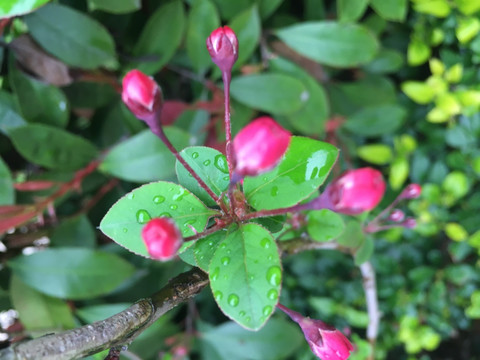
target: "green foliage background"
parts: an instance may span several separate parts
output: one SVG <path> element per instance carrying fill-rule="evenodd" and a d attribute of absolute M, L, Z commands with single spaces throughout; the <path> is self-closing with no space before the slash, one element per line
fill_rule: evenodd
<path fill-rule="evenodd" d="M 16 17 L 4 24 L 0 54 L 0 205 L 31 204 L 55 192 L 59 183 L 71 180 L 75 171 L 100 158 L 100 168 L 87 177 L 79 190 L 56 198 L 54 205 L 58 222 L 46 214 L 46 220 L 0 236 L 6 250 L 0 253 L 0 310 L 17 309 L 26 333 L 36 336 L 98 320 L 117 312 L 164 285 L 169 278 L 188 268 L 181 261 L 162 264 L 135 256 L 100 236 L 96 228 L 106 211 L 119 198 L 143 182 L 175 179 L 174 158 L 124 107 L 117 92 L 120 79 L 129 70 L 136 67 L 153 76 L 161 84 L 166 101 L 164 122 L 170 126 L 166 133 L 177 147 L 207 144 L 217 146 L 222 140 L 221 117 L 223 104 L 212 84 L 220 85 L 220 74 L 210 61 L 204 39 L 220 24 L 229 24 L 239 36 L 240 54 L 232 79 L 232 125 L 235 132 L 259 113 L 268 113 L 294 133 L 330 142 L 342 149 L 337 170 L 368 165 L 380 168 L 390 184 L 384 204 L 393 199 L 408 182 L 422 183 L 423 195 L 403 209 L 419 221 L 416 230 L 389 230 L 373 235 L 374 252 L 370 259 L 375 268 L 382 319 L 376 349 L 377 359 L 472 359 L 480 357 L 478 322 L 480 307 L 478 256 L 480 249 L 480 195 L 479 190 L 480 162 L 480 94 L 478 65 L 480 61 L 480 0 L 235 0 L 87 0 L 37 1 L 7 0 L 0 5 L 0 18 Z M 364 333 L 368 322 L 360 273 L 349 255 L 327 250 L 303 253 L 286 258 L 281 301 L 296 310 L 331 323 L 349 333 L 359 350 L 351 359 L 366 359 L 369 349 Z M 298 329 L 278 314 L 258 333 L 250 333 L 224 319 L 207 290 L 196 299 L 199 315 L 193 320 L 200 335 L 191 343 L 193 352 L 203 359 L 313 359 Z M 130 347 L 130 351 L 147 360 L 170 350 L 164 340 L 176 334 L 179 343 L 191 313 L 183 307 L 161 319 Z M 27 181 L 55 181 L 54 187 L 35 191 L 16 191 L 13 184 Z M 50 248 L 32 259 L 20 253 L 41 248 L 45 237 L 50 239 Z M 24 207 L 17 216 L 29 212 Z"/>

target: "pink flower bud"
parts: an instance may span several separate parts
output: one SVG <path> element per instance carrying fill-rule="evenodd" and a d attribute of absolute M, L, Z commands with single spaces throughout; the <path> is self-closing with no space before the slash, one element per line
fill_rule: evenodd
<path fill-rule="evenodd" d="M 388 220 L 395 222 L 400 222 L 404 220 L 405 216 L 404 212 L 402 210 L 398 209 L 393 209 L 388 218 Z"/>
<path fill-rule="evenodd" d="M 399 199 L 414 199 L 419 197 L 421 193 L 422 190 L 421 185 L 413 183 L 414 184 L 409 184 L 402 192 L 399 197 Z"/>
<path fill-rule="evenodd" d="M 160 88 L 154 80 L 140 71 L 135 69 L 128 72 L 123 79 L 122 86 L 122 100 L 129 109 L 137 118 L 148 122 L 162 108 L 162 93 Z"/>
<path fill-rule="evenodd" d="M 168 260 L 174 257 L 181 246 L 183 241 L 182 236 L 174 221 L 168 218 L 154 218 L 145 225 L 142 230 L 142 238 L 147 248 L 149 255 L 154 259 L 164 261 Z"/>
<path fill-rule="evenodd" d="M 232 29 L 227 26 L 223 26 L 213 31 L 207 39 L 206 42 L 207 49 L 214 63 L 219 67 L 222 72 L 230 72 L 234 64 L 238 58 L 238 40 Z"/>
<path fill-rule="evenodd" d="M 348 339 L 338 330 L 333 327 L 328 325 L 321 321 L 304 317 L 300 314 L 279 304 L 276 306 L 283 311 L 294 321 L 300 326 L 309 345 L 313 353 L 322 360 L 346 360 L 350 356 L 350 352 L 355 349 Z"/>
<path fill-rule="evenodd" d="M 290 143 L 291 133 L 283 128 L 270 117 L 261 117 L 256 119 L 245 127 L 238 133 L 233 141 L 233 151 L 235 159 L 235 174 L 241 177 L 248 176 L 255 176 L 272 169 L 278 163 L 285 153 Z"/>
<path fill-rule="evenodd" d="M 354 215 L 371 210 L 377 206 L 381 200 L 384 194 L 386 186 L 381 173 L 373 168 L 366 167 L 361 169 L 349 170 L 344 173 L 330 184 L 325 191 L 327 197 L 330 203 L 330 208 L 337 212 L 350 215 Z"/>
<path fill-rule="evenodd" d="M 406 218 L 402 224 L 405 228 L 407 228 L 411 229 L 416 227 L 417 226 L 417 222 L 415 218 L 409 217 L 410 218 Z"/>

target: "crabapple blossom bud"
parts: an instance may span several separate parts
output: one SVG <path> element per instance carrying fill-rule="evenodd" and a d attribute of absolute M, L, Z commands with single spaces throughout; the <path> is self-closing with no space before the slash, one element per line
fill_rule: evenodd
<path fill-rule="evenodd" d="M 234 174 L 242 178 L 245 176 L 255 176 L 272 169 L 278 163 L 285 153 L 290 143 L 291 133 L 283 128 L 271 118 L 265 116 L 256 119 L 241 130 L 236 136 L 233 141 L 233 150 L 235 163 Z"/>
<path fill-rule="evenodd" d="M 142 229 L 142 238 L 147 248 L 149 255 L 154 259 L 164 261 L 168 260 L 174 257 L 181 246 L 183 241 L 182 236 L 174 221 L 168 218 L 162 218 L 155 218 L 150 220 Z"/>
<path fill-rule="evenodd" d="M 349 215 L 354 215 L 371 210 L 377 206 L 381 200 L 385 192 L 386 186 L 381 173 L 377 170 L 369 167 L 366 167 L 347 171 L 331 183 L 320 197 L 323 201 L 323 204 L 328 204 L 327 208 L 337 212 Z"/>
<path fill-rule="evenodd" d="M 148 123 L 160 110 L 162 106 L 162 93 L 160 88 L 156 82 L 150 77 L 138 70 L 135 69 L 128 72 L 123 79 L 122 86 L 122 100 L 129 109 L 137 118 L 145 121 Z"/>
<path fill-rule="evenodd" d="M 388 220 L 395 222 L 400 222 L 404 220 L 405 216 L 404 212 L 402 210 L 398 209 L 393 209 L 388 217 Z"/>
<path fill-rule="evenodd" d="M 411 229 L 416 227 L 417 223 L 417 222 L 415 218 L 409 217 L 404 220 L 402 224 L 405 228 L 407 228 Z"/>
<path fill-rule="evenodd" d="M 421 193 L 422 190 L 421 185 L 413 183 L 414 184 L 409 184 L 402 192 L 399 197 L 401 199 L 414 199 L 419 197 Z"/>
<path fill-rule="evenodd" d="M 346 360 L 350 356 L 350 352 L 355 349 L 348 339 L 338 330 L 333 327 L 328 325 L 321 321 L 304 317 L 300 314 L 277 303 L 277 307 L 283 311 L 294 321 L 300 326 L 309 345 L 313 353 L 322 360 Z"/>
<path fill-rule="evenodd" d="M 214 63 L 219 67 L 222 72 L 230 72 L 234 64 L 238 58 L 238 40 L 233 30 L 227 26 L 223 26 L 213 31 L 207 39 L 206 42 L 207 49 Z"/>

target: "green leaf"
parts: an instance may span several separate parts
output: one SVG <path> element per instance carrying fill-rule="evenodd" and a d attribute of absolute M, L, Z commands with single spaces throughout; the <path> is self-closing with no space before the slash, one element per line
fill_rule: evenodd
<path fill-rule="evenodd" d="M 413 3 L 414 10 L 417 12 L 429 14 L 441 18 L 446 17 L 451 11 L 451 6 L 448 2 L 448 0 L 414 0 Z"/>
<path fill-rule="evenodd" d="M 419 104 L 428 104 L 434 99 L 435 95 L 435 89 L 430 86 L 426 83 L 418 81 L 407 81 L 402 83 L 401 87 L 403 92 L 410 98 L 414 101 Z"/>
<path fill-rule="evenodd" d="M 226 323 L 201 333 L 200 340 L 208 344 L 214 349 L 221 359 L 238 360 L 273 360 L 289 358 L 303 343 L 304 339 L 298 326 L 292 322 L 277 318 L 272 318 L 268 322 L 262 329 L 257 332 L 248 331 L 231 322 Z"/>
<path fill-rule="evenodd" d="M 93 305 L 80 308 L 75 311 L 76 315 L 81 318 L 84 322 L 88 323 L 92 323 L 98 321 L 106 319 L 127 309 L 132 304 L 128 303 L 116 303 L 114 304 L 105 304 Z"/>
<path fill-rule="evenodd" d="M 340 215 L 327 209 L 315 211 L 310 211 L 307 216 L 307 229 L 308 233 L 313 240 L 317 241 L 324 242 L 332 240 L 336 238 L 342 234 L 345 228 L 345 223 Z"/>
<path fill-rule="evenodd" d="M 233 18 L 229 25 L 233 29 L 237 36 L 239 44 L 238 58 L 235 64 L 234 69 L 238 68 L 248 60 L 258 45 L 260 38 L 261 28 L 261 24 L 257 6 L 252 6 L 252 7 L 242 12 Z"/>
<path fill-rule="evenodd" d="M 358 20 L 364 14 L 370 0 L 337 0 L 337 11 L 339 20 L 343 22 L 349 22 Z"/>
<path fill-rule="evenodd" d="M 296 77 L 303 82 L 309 95 L 308 99 L 303 107 L 296 112 L 287 116 L 287 118 L 293 128 L 305 134 L 311 135 L 316 134 L 323 134 L 325 130 L 325 125 L 329 112 L 329 103 L 325 91 L 316 79 L 312 78 L 308 73 L 301 68 L 291 62 L 279 57 L 270 60 L 270 68 L 287 73 Z"/>
<path fill-rule="evenodd" d="M 73 66 L 86 69 L 94 69 L 101 66 L 112 67 L 116 65 L 115 45 L 111 36 L 105 28 L 98 22 L 89 17 L 83 13 L 66 6 L 52 3 L 25 17 L 31 36 L 48 52 L 54 55 L 67 64 Z"/>
<path fill-rule="evenodd" d="M 37 8 L 49 2 L 51 0 L 33 0 L 29 1 L 15 0 L 3 0 L 0 4 L 0 19 L 5 18 L 12 18 L 16 16 L 25 14 L 35 10 Z"/>
<path fill-rule="evenodd" d="M 175 174 L 174 166 L 175 164 L 175 158 L 161 140 L 148 129 L 115 146 L 105 157 L 100 166 L 100 170 L 125 180 L 136 182 L 144 182 L 153 181 L 161 179 L 171 179 Z M 179 150 L 189 145 L 189 135 L 182 130 L 171 127 L 164 128 L 166 136 L 178 150 Z"/>
<path fill-rule="evenodd" d="M 120 14 L 133 12 L 137 10 L 141 9 L 141 0 L 88 0 L 88 7 L 90 11 L 100 10 L 115 14 Z"/>
<path fill-rule="evenodd" d="M 244 181 L 244 190 L 246 198 L 249 204 L 257 210 L 282 208 L 294 205 L 305 199 L 313 193 L 324 182 L 336 160 L 338 155 L 338 149 L 330 144 L 307 138 L 294 136 L 286 153 L 280 163 L 271 171 L 260 176 L 254 177 L 246 177 Z"/>
<path fill-rule="evenodd" d="M 136 68 L 148 74 L 152 74 L 156 72 L 169 62 L 179 47 L 182 40 L 186 21 L 182 1 L 176 0 L 159 7 L 149 19 L 145 25 L 134 49 L 134 55 L 138 57 L 154 57 L 154 61 L 144 62 L 145 61 L 131 64 L 131 68 Z"/>
<path fill-rule="evenodd" d="M 321 22 L 310 22 L 292 26 L 278 30 L 275 33 L 289 46 L 296 51 L 305 56 L 326 65 L 343 68 L 344 67 L 352 67 L 368 63 L 373 59 L 378 50 L 378 42 L 374 35 L 366 28 L 357 24 L 342 24 L 332 21 L 323 21 Z"/>
<path fill-rule="evenodd" d="M 21 155 L 33 163 L 50 168 L 66 170 L 75 170 L 84 166 L 96 157 L 97 152 L 94 146 L 86 140 L 69 132 L 45 125 L 35 124 L 30 124 L 25 126 L 16 128 L 9 131 L 9 134 L 14 146 Z"/>
<path fill-rule="evenodd" d="M 69 117 L 69 106 L 65 95 L 58 87 L 46 84 L 27 75 L 16 69 L 11 69 L 10 74 L 10 79 L 19 103 L 22 114 L 30 122 L 42 123 L 58 127 L 66 127 Z"/>
<path fill-rule="evenodd" d="M 376 136 L 393 133 L 403 125 L 407 114 L 405 109 L 399 105 L 381 105 L 374 107 L 367 107 L 348 118 L 344 125 L 346 129 L 353 133 L 367 137 Z"/>
<path fill-rule="evenodd" d="M 410 42 L 408 46 L 407 53 L 407 60 L 409 65 L 414 66 L 420 65 L 426 62 L 430 58 L 431 54 L 431 50 L 429 46 L 422 40 L 417 38 L 413 38 Z"/>
<path fill-rule="evenodd" d="M 210 55 L 207 50 L 205 42 L 211 32 L 220 26 L 220 19 L 216 8 L 210 0 L 195 0 L 192 3 L 187 22 L 186 47 L 188 56 L 189 56 L 194 68 L 198 72 L 203 72 L 213 64 Z"/>
<path fill-rule="evenodd" d="M 390 49 L 381 49 L 375 58 L 369 63 L 364 68 L 370 72 L 381 74 L 394 72 L 399 70 L 404 64 L 404 58 L 403 54 L 398 51 Z"/>
<path fill-rule="evenodd" d="M 7 136 L 8 136 L 10 130 L 19 127 L 26 125 L 27 123 L 20 115 L 16 106 L 16 102 L 14 98 L 11 94 L 4 91 L 0 91 L 0 132 Z"/>
<path fill-rule="evenodd" d="M 227 190 L 230 181 L 226 157 L 218 151 L 209 147 L 197 146 L 185 148 L 180 154 L 197 174 L 216 195 L 220 195 Z M 216 203 L 185 168 L 176 160 L 176 171 L 179 183 L 193 193 L 208 206 L 216 206 Z"/>
<path fill-rule="evenodd" d="M 111 85 L 102 83 L 88 82 L 75 82 L 69 86 L 64 88 L 65 93 L 70 101 L 72 108 L 85 108 L 89 109 L 104 106 L 119 98 L 119 95 L 115 91 Z M 138 119 L 136 119 L 137 123 Z"/>
<path fill-rule="evenodd" d="M 19 315 L 21 321 L 26 330 L 36 332 L 41 332 L 41 335 L 52 331 L 67 330 L 75 327 L 74 318 L 67 303 L 63 300 L 46 295 L 37 291 L 23 283 L 18 276 L 14 275 L 11 279 L 10 288 L 10 295 L 12 300 L 12 304 Z"/>
<path fill-rule="evenodd" d="M 370 237 L 366 237 L 363 242 L 361 246 L 355 251 L 354 259 L 355 265 L 359 266 L 360 265 L 365 262 L 369 260 L 373 254 L 374 248 L 374 243 L 372 238 Z"/>
<path fill-rule="evenodd" d="M 275 73 L 268 74 L 259 74 L 236 77 L 232 79 L 231 86 L 231 93 L 234 98 L 241 103 L 261 111 L 277 114 L 291 114 L 300 109 L 305 104 L 308 99 L 308 92 L 302 82 L 291 76 Z"/>
<path fill-rule="evenodd" d="M 273 312 L 277 303 L 281 288 L 282 275 L 281 264 L 276 243 L 271 234 L 259 225 L 250 223 L 237 226 L 233 225 L 224 239 L 217 248 L 209 266 L 209 275 L 211 288 L 217 303 L 224 314 L 245 328 L 253 330 L 258 330 L 264 325 Z"/>
<path fill-rule="evenodd" d="M 407 0 L 371 0 L 371 5 L 374 10 L 382 17 L 387 20 L 394 21 L 404 21 L 407 13 L 408 5 Z"/>
<path fill-rule="evenodd" d="M 100 223 L 100 230 L 120 245 L 133 253 L 147 257 L 149 256 L 141 236 L 141 231 L 146 222 L 155 217 L 169 217 L 174 219 L 184 237 L 194 235 L 194 231 L 201 232 L 205 229 L 208 219 L 217 212 L 206 208 L 202 202 L 182 186 L 168 182 L 157 182 L 141 186 L 124 196 L 112 206 Z"/>
<path fill-rule="evenodd" d="M 27 256 L 23 255 L 15 258 L 7 263 L 15 274 L 26 284 L 44 294 L 62 298 L 66 298 L 74 300 L 88 299 L 107 294 L 111 292 L 127 279 L 132 276 L 135 270 L 133 266 L 117 255 L 89 249 L 73 248 L 63 248 L 59 249 L 48 249 Z"/>
<path fill-rule="evenodd" d="M 361 146 L 357 148 L 357 154 L 361 159 L 376 165 L 383 165 L 387 164 L 392 160 L 393 154 L 392 149 L 388 145 L 382 144 L 369 144 L 367 145 Z"/>
<path fill-rule="evenodd" d="M 221 14 L 222 19 L 229 20 L 236 16 L 240 13 L 253 5 L 255 1 L 253 0 L 238 0 L 234 1 L 228 0 L 214 0 Z"/>
<path fill-rule="evenodd" d="M 390 167 L 389 179 L 389 183 L 392 189 L 396 190 L 400 189 L 405 182 L 408 177 L 409 171 L 409 166 L 408 159 L 403 157 L 399 157 L 393 161 Z"/>
<path fill-rule="evenodd" d="M 364 243 L 365 235 L 363 231 L 362 226 L 357 220 L 351 220 L 346 223 L 345 230 L 337 240 L 339 245 L 344 246 L 351 248 L 357 248 Z"/>
<path fill-rule="evenodd" d="M 50 236 L 50 241 L 53 246 L 58 247 L 86 247 L 93 248 L 96 244 L 96 236 L 95 231 L 89 220 L 85 215 L 81 215 L 64 220 L 56 227 L 55 227 Z"/>
<path fill-rule="evenodd" d="M 284 0 L 256 0 L 257 3 L 259 8 L 259 12 L 261 16 L 262 20 L 267 18 L 281 5 Z"/>
<path fill-rule="evenodd" d="M 217 249 L 220 242 L 225 239 L 227 234 L 227 230 L 220 230 L 206 237 L 201 239 L 196 242 L 193 250 L 195 261 L 198 266 L 199 267 L 206 272 L 208 272 L 211 260 L 215 253 Z"/>
<path fill-rule="evenodd" d="M 0 205 L 10 205 L 14 204 L 15 198 L 15 193 L 13 185 L 13 179 L 10 171 L 7 165 L 0 156 Z"/>

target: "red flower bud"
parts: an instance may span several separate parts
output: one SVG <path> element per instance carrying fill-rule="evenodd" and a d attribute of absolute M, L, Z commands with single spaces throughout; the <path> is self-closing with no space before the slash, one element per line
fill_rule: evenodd
<path fill-rule="evenodd" d="M 400 222 L 404 220 L 405 218 L 405 214 L 402 210 L 398 209 L 393 209 L 395 210 L 392 210 L 388 218 L 388 220 L 395 222 Z"/>
<path fill-rule="evenodd" d="M 256 119 L 245 127 L 238 133 L 233 141 L 233 149 L 235 160 L 235 174 L 241 177 L 248 176 L 255 176 L 271 169 L 278 163 L 285 153 L 290 142 L 291 133 L 283 128 L 270 117 L 261 117 Z"/>
<path fill-rule="evenodd" d="M 402 224 L 405 228 L 407 228 L 411 229 L 416 227 L 417 226 L 417 222 L 415 218 L 409 217 L 410 218 L 406 218 Z"/>
<path fill-rule="evenodd" d="M 207 39 L 206 42 L 207 49 L 214 63 L 219 67 L 222 72 L 230 72 L 234 64 L 238 58 L 238 40 L 232 29 L 227 26 L 223 26 L 213 31 Z"/>
<path fill-rule="evenodd" d="M 135 69 L 128 72 L 123 79 L 122 86 L 122 100 L 132 113 L 139 119 L 146 121 L 151 120 L 154 115 L 162 108 L 162 93 L 160 88 L 154 80 L 140 71 Z"/>
<path fill-rule="evenodd" d="M 154 218 L 145 225 L 142 230 L 142 238 L 147 248 L 149 255 L 154 259 L 164 261 L 168 260 L 174 257 L 181 246 L 183 241 L 182 236 L 174 221 L 168 218 Z"/>
<path fill-rule="evenodd" d="M 409 184 L 402 192 L 399 197 L 399 199 L 414 199 L 419 197 L 421 193 L 422 190 L 421 185 L 413 183 L 414 184 Z"/>
<path fill-rule="evenodd" d="M 376 207 L 383 197 L 386 187 L 382 175 L 379 171 L 372 168 L 366 167 L 347 171 L 331 183 L 325 191 L 327 197 L 330 203 L 331 209 L 337 212 L 350 215 L 354 215 L 371 210 Z"/>
<path fill-rule="evenodd" d="M 304 317 L 300 314 L 279 304 L 276 306 L 283 311 L 294 321 L 300 326 L 309 345 L 313 353 L 322 360 L 346 360 L 350 356 L 350 352 L 355 349 L 348 339 L 338 330 L 333 327 L 328 325 L 321 321 Z"/>

